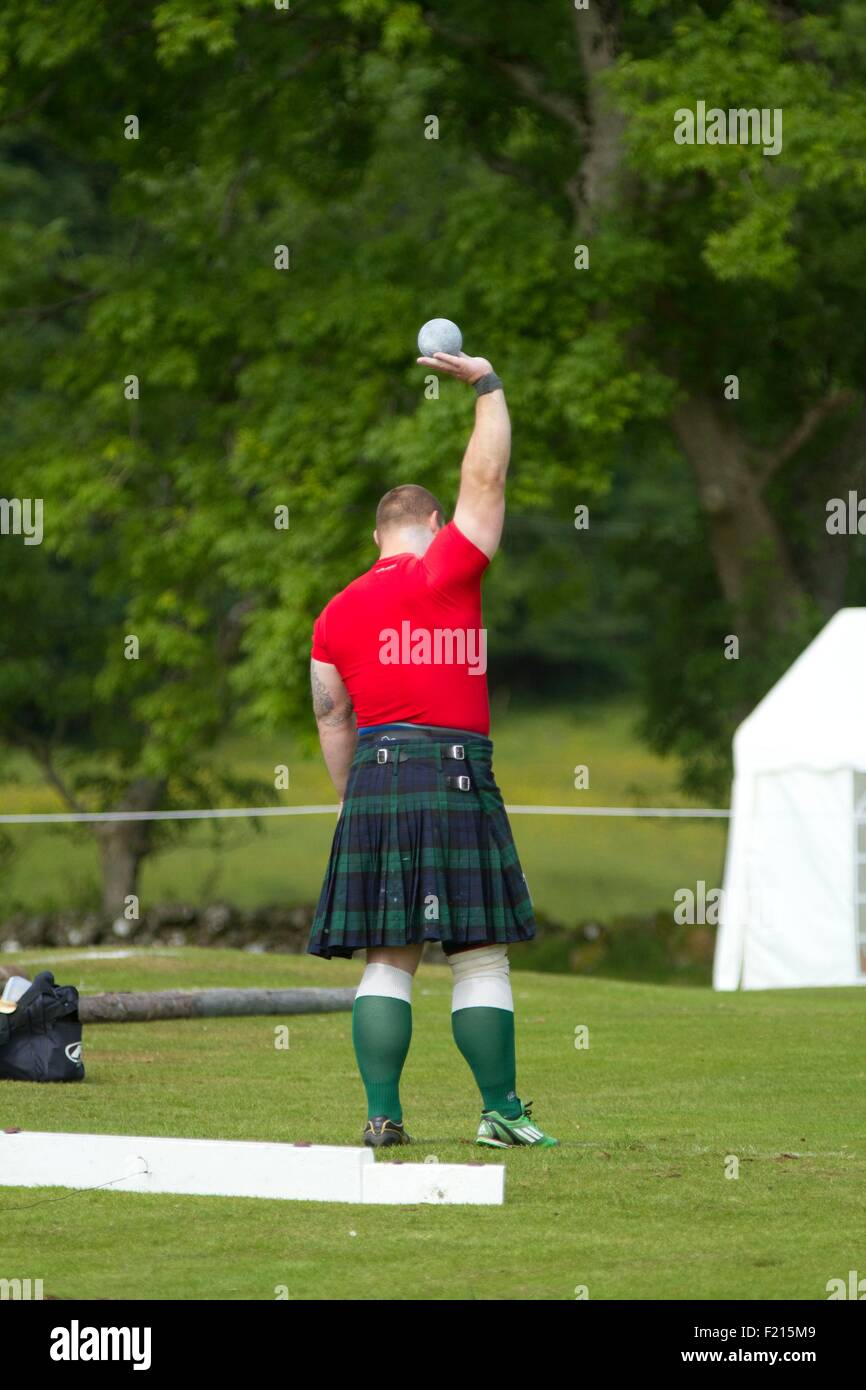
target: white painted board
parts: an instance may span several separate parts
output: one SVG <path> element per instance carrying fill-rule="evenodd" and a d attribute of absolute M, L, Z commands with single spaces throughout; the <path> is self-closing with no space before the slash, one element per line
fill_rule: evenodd
<path fill-rule="evenodd" d="M 115 1191 L 254 1197 L 359 1203 L 362 1199 L 361 1172 L 375 1162 L 371 1151 L 365 1148 L 143 1136 L 103 1135 L 22 1131 L 18 1133 L 0 1133 L 0 1185 L 87 1188 L 109 1185 Z"/>
<path fill-rule="evenodd" d="M 504 1164 L 448 1164 L 417 1162 L 390 1162 L 381 1160 L 362 1171 L 363 1199 L 364 1204 L 411 1204 L 422 1203 L 438 1205 L 454 1204 L 501 1205 L 504 1201 Z"/>
<path fill-rule="evenodd" d="M 22 1131 L 17 1133 L 0 1133 L 0 1186 L 57 1186 L 77 1189 L 102 1187 L 112 1191 L 248 1197 L 374 1204 L 449 1204 L 498 1205 L 504 1202 L 504 1164 L 448 1164 L 376 1160 L 370 1148 L 262 1142 Z"/>

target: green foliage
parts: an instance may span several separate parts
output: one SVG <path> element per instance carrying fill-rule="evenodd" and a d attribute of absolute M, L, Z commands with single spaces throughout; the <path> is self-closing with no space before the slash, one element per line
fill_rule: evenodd
<path fill-rule="evenodd" d="M 865 367 L 863 79 L 866 27 L 856 4 L 803 5 L 783 21 L 763 0 L 685 6 L 644 0 L 623 9 L 619 56 L 606 92 L 622 113 L 625 167 L 616 202 L 587 234 L 579 207 L 587 95 L 573 15 L 553 0 L 485 6 L 312 0 L 281 11 L 263 0 L 65 3 L 49 25 L 37 0 L 11 0 L 0 21 L 0 189 L 8 215 L 0 233 L 3 493 L 46 499 L 46 538 L 37 556 L 3 537 L 0 556 L 9 601 L 1 620 L 0 730 L 98 751 L 115 795 L 131 775 L 167 776 L 178 798 L 206 761 L 216 732 L 234 718 L 267 726 L 307 720 L 307 660 L 311 619 L 330 595 L 370 561 L 374 502 L 395 481 L 420 478 L 451 504 L 471 417 L 471 397 L 446 381 L 433 401 L 414 362 L 417 325 L 440 312 L 464 324 L 468 349 L 489 354 L 507 382 L 516 428 L 507 546 L 491 572 L 487 623 L 506 632 L 502 670 L 537 662 L 539 678 L 628 680 L 639 656 L 645 667 L 647 729 L 687 759 L 691 786 L 716 780 L 738 712 L 761 693 L 778 664 L 755 654 L 742 690 L 715 663 L 718 626 L 729 629 L 693 482 L 671 441 L 670 412 L 687 391 L 714 392 L 736 370 L 744 388 L 732 411 L 756 455 L 786 438 L 810 403 L 839 388 L 859 392 Z M 769 159 L 755 146 L 676 145 L 673 112 L 700 97 L 716 105 L 784 107 L 784 154 Z M 796 490 L 780 480 L 771 496 L 777 522 L 801 557 Z M 578 548 L 570 523 L 576 503 L 590 504 L 597 530 Z M 590 269 L 574 270 L 574 246 L 589 240 Z M 137 664 L 122 655 L 126 633 L 142 641 Z M 819 471 L 826 433 L 804 455 Z M 125 400 L 124 380 L 139 377 L 140 400 Z M 428 115 L 439 117 L 439 140 L 423 138 Z M 275 269 L 276 247 L 288 246 L 291 269 Z M 138 140 L 123 138 L 130 113 L 141 123 Z M 290 529 L 274 527 L 278 506 L 290 508 Z M 590 662 L 580 632 L 598 634 Z M 681 680 L 665 677 L 675 647 Z M 632 539 L 608 545 L 609 526 Z"/>

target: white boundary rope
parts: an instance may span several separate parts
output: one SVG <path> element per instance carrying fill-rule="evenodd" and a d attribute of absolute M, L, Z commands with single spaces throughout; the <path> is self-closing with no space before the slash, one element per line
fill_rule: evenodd
<path fill-rule="evenodd" d="M 55 824 L 136 821 L 229 819 L 301 815 L 337 815 L 337 805 L 304 805 L 161 811 L 134 811 L 71 813 L 0 814 L 0 824 Z M 544 815 L 655 818 L 729 818 L 731 813 L 728 809 L 701 808 L 571 807 L 565 806 L 505 805 L 506 813 L 514 815 Z"/>
<path fill-rule="evenodd" d="M 0 824 L 35 824 L 92 823 L 130 821 L 225 819 L 268 816 L 330 814 L 336 815 L 337 805 L 310 805 L 295 807 L 262 807 L 160 811 L 145 811 L 0 815 Z"/>
<path fill-rule="evenodd" d="M 531 805 L 510 805 L 505 808 L 509 814 L 529 814 L 546 815 L 669 818 L 728 818 L 731 813 L 728 809 L 705 808 L 660 808 L 608 807 L 566 807 L 556 806 L 546 807 Z"/>

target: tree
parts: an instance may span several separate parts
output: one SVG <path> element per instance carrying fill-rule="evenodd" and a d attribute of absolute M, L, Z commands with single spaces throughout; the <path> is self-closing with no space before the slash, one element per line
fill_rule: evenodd
<path fill-rule="evenodd" d="M 510 535 L 491 577 L 487 618 L 514 618 L 513 661 L 522 654 L 572 670 L 580 658 L 570 605 L 599 613 L 620 596 L 624 629 L 644 638 L 646 729 L 658 746 L 681 753 L 694 786 L 719 778 L 732 726 L 823 617 L 863 584 L 859 540 L 827 535 L 825 499 L 858 484 L 864 425 L 862 295 L 863 133 L 859 117 L 866 32 L 849 5 L 598 3 L 582 11 L 551 2 L 468 9 L 456 1 L 300 0 L 288 10 L 237 0 L 66 6 L 50 28 L 36 0 L 10 0 L 1 37 L 4 83 L 0 157 L 12 215 L 3 233 L 4 489 L 16 497 L 44 496 L 50 521 L 37 560 L 0 538 L 12 594 L 0 728 L 29 738 L 49 777 L 61 745 L 96 754 L 65 794 L 102 806 L 215 793 L 213 777 L 197 782 L 214 737 L 231 716 L 273 725 L 306 717 L 308 633 L 317 608 L 372 557 L 369 534 L 375 499 L 396 481 L 419 478 L 450 499 L 469 422 L 468 400 L 446 385 L 431 399 L 414 361 L 414 330 L 435 312 L 465 323 L 468 347 L 490 351 L 508 384 L 517 427 Z M 677 145 L 673 114 L 701 95 L 721 107 L 785 109 L 784 151 L 768 158 L 757 145 Z M 587 551 L 572 531 L 576 502 L 628 533 Z M 107 849 L 106 875 L 129 887 L 143 842 L 129 830 Z M 40 607 L 42 593 L 56 593 L 72 649 L 63 646 Z M 727 632 L 743 637 L 740 666 L 719 665 Z M 547 607 L 539 599 L 539 574 L 556 569 L 561 579 Z M 126 636 L 139 637 L 139 661 L 126 660 Z M 739 400 L 724 396 L 729 376 L 739 377 Z"/>
<path fill-rule="evenodd" d="M 627 6 L 601 0 L 564 18 L 561 6 L 507 6 L 470 14 L 456 3 L 400 7 L 400 38 L 440 74 L 427 99 L 478 156 L 533 207 L 588 249 L 590 266 L 569 293 L 560 274 L 560 305 L 550 324 L 558 348 L 546 385 L 553 404 L 579 432 L 584 463 L 606 477 L 625 456 L 629 480 L 641 465 L 665 467 L 672 439 L 690 468 L 694 504 L 679 577 L 663 563 L 652 566 L 676 612 L 667 634 L 680 650 L 678 689 L 663 661 L 664 627 L 656 622 L 647 665 L 645 728 L 658 746 L 684 756 L 691 785 L 717 785 L 734 725 L 822 621 L 851 594 L 863 594 L 863 544 L 827 533 L 827 500 L 862 484 L 866 411 L 862 390 L 864 359 L 862 241 L 851 238 L 864 213 L 863 63 L 866 27 L 855 6 L 776 6 L 755 0 L 684 6 L 649 0 Z M 674 116 L 699 96 L 721 109 L 781 109 L 786 121 L 781 154 L 768 157 L 759 144 L 678 144 Z M 351 13 L 381 20 L 383 46 L 397 42 L 389 6 L 358 0 Z M 744 661 L 735 678 L 720 665 L 725 632 L 742 636 Z M 692 579 L 700 571 L 707 602 L 694 613 Z M 513 275 L 498 279 L 497 293 L 517 305 Z"/>

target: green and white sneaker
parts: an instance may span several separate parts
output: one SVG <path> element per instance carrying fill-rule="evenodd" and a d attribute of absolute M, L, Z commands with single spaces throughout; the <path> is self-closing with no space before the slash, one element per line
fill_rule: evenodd
<path fill-rule="evenodd" d="M 532 1102 L 527 1102 L 523 1107 L 520 1116 L 514 1119 L 505 1119 L 498 1111 L 484 1111 L 482 1115 L 476 1139 L 478 1145 L 497 1148 L 525 1146 L 553 1147 L 559 1144 L 558 1140 L 543 1133 L 531 1120 L 531 1110 Z"/>

